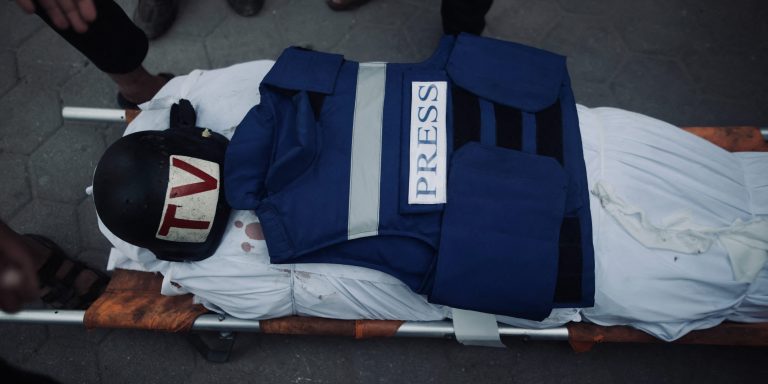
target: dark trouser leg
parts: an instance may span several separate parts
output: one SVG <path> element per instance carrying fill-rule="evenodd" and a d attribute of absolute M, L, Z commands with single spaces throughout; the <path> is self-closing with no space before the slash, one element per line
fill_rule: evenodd
<path fill-rule="evenodd" d="M 83 54 L 102 71 L 112 74 L 124 74 L 135 70 L 140 67 L 148 51 L 148 41 L 144 33 L 140 30 L 113 0 L 95 0 L 97 15 L 96 20 L 89 25 L 87 32 L 80 34 L 71 29 L 63 30 L 56 29 L 41 6 L 36 6 L 38 16 L 42 18 L 49 26 Z"/>
<path fill-rule="evenodd" d="M 449 34 L 457 34 L 462 32 L 480 35 L 485 27 L 485 15 L 491 7 L 493 0 L 443 0 L 441 7 L 442 20 L 444 33 Z"/>

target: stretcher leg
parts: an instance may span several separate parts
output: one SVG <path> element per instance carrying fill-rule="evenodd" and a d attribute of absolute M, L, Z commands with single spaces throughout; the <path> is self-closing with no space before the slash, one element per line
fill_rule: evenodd
<path fill-rule="evenodd" d="M 234 345 L 236 334 L 233 332 L 220 332 L 215 339 L 208 341 L 204 340 L 209 338 L 204 338 L 202 334 L 195 332 L 191 332 L 186 335 L 188 341 L 207 361 L 217 363 L 223 363 L 229 360 Z"/>

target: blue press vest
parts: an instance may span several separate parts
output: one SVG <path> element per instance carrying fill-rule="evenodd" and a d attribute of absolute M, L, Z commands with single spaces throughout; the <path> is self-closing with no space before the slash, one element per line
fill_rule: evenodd
<path fill-rule="evenodd" d="M 591 307 L 594 294 L 594 261 L 586 174 L 574 101 L 564 57 L 530 47 L 471 35 L 443 38 L 434 56 L 419 64 L 356 63 L 337 55 L 292 48 L 286 49 L 261 83 L 261 102 L 243 118 L 228 148 L 224 169 L 224 183 L 228 202 L 236 209 L 253 209 L 261 221 L 272 263 L 341 263 L 377 269 L 399 278 L 416 292 L 427 294 L 431 302 L 479 311 L 533 319 L 544 319 L 553 307 Z M 444 135 L 447 172 L 445 203 L 409 204 L 409 195 L 435 195 L 428 178 L 409 179 L 410 172 L 437 172 L 438 157 L 427 151 L 417 157 L 412 152 L 431 148 L 427 144 L 436 143 L 438 133 Z M 413 106 L 423 101 L 446 106 L 443 122 L 437 108 Z M 428 131 L 432 125 L 444 124 L 444 131 Z"/>

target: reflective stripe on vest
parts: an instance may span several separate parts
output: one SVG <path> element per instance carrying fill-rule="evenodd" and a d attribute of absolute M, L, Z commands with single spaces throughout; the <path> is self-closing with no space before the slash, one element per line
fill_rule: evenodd
<path fill-rule="evenodd" d="M 348 222 L 348 239 L 353 240 L 358 238 L 377 235 L 379 223 L 382 143 L 383 112 L 386 75 L 386 63 L 360 63 L 358 71 L 352 131 Z"/>

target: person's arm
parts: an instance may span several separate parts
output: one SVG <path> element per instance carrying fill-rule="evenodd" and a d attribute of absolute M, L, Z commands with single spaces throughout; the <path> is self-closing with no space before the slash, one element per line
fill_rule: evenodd
<path fill-rule="evenodd" d="M 58 29 L 65 30 L 71 27 L 75 31 L 82 34 L 88 30 L 88 24 L 92 22 L 96 19 L 97 15 L 93 0 L 16 0 L 16 3 L 26 12 L 31 14 L 37 11 L 37 6 L 41 7 Z"/>

